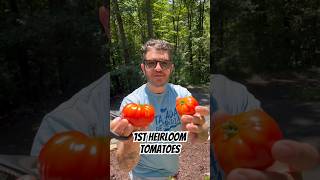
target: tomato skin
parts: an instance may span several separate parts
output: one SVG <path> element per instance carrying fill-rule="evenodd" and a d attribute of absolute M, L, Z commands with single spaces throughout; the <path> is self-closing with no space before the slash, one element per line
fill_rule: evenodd
<path fill-rule="evenodd" d="M 153 122 L 155 114 L 155 110 L 153 106 L 152 105 L 144 104 L 129 103 L 123 108 L 122 113 L 122 118 L 127 119 L 133 126 L 138 127 L 145 127 L 149 125 L 149 124 Z"/>
<path fill-rule="evenodd" d="M 185 97 L 177 98 L 176 101 L 176 108 L 180 116 L 185 115 L 194 115 L 195 113 L 195 107 L 199 105 L 198 101 L 193 97 L 191 96 L 187 96 L 189 97 Z"/>
<path fill-rule="evenodd" d="M 53 179 L 66 180 L 85 180 L 89 179 L 96 180 L 94 179 L 105 180 L 109 178 L 109 153 L 108 143 L 105 138 L 89 137 L 82 133 L 77 131 L 68 131 L 66 132 L 58 133 L 51 137 L 47 143 L 43 147 L 40 152 L 39 159 L 40 168 L 39 170 L 40 176 L 42 180 L 49 180 Z"/>
<path fill-rule="evenodd" d="M 262 110 L 257 109 L 251 111 L 245 112 L 238 115 L 232 116 L 221 121 L 217 120 L 214 123 L 214 128 L 212 134 L 212 140 L 215 155 L 220 165 L 227 175 L 232 169 L 239 168 L 251 168 L 261 170 L 263 170 L 272 165 L 274 161 L 271 152 L 272 145 L 277 141 L 283 138 L 281 130 L 275 120 Z"/>

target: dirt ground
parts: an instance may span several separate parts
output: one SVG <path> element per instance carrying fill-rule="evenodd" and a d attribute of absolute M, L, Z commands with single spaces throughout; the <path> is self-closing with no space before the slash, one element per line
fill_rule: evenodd
<path fill-rule="evenodd" d="M 178 176 L 178 179 L 185 180 L 190 179 L 199 180 L 203 180 L 206 174 L 207 175 L 210 171 L 210 162 L 209 157 L 210 153 L 209 149 L 209 142 L 205 142 L 205 143 L 200 144 L 196 144 L 186 143 L 183 147 L 181 155 L 180 153 L 180 157 L 179 161 L 180 165 Z M 117 164 L 115 157 L 116 148 L 110 152 L 110 179 L 113 180 L 124 180 L 128 179 L 128 174 L 120 169 Z"/>

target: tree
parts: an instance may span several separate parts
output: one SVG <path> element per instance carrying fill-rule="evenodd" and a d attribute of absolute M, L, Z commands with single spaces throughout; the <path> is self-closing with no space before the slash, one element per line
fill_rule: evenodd
<path fill-rule="evenodd" d="M 148 37 L 149 39 L 154 37 L 153 32 L 152 14 L 152 5 L 151 1 L 153 0 L 145 0 L 146 6 L 147 23 L 148 35 Z"/>
<path fill-rule="evenodd" d="M 131 63 L 130 60 L 128 45 L 128 42 L 126 36 L 122 19 L 119 8 L 118 2 L 117 0 L 113 0 L 114 10 L 114 11 L 116 18 L 119 30 L 121 42 L 122 47 L 123 51 L 123 56 L 125 64 L 129 64 Z"/>

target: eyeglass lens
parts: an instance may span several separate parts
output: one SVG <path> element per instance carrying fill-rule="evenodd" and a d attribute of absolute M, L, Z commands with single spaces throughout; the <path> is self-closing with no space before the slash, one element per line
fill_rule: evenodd
<path fill-rule="evenodd" d="M 171 63 L 170 61 L 165 61 L 149 60 L 144 60 L 144 62 L 148 69 L 149 68 L 155 68 L 159 62 L 161 68 L 164 69 L 170 68 L 168 67 L 172 64 Z"/>

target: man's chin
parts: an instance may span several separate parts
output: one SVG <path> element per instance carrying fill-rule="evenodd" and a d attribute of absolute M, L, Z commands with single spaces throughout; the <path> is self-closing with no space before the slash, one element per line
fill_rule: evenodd
<path fill-rule="evenodd" d="M 157 82 L 149 81 L 149 82 L 152 86 L 159 87 L 164 87 L 168 82 L 167 81 L 163 82 Z"/>

